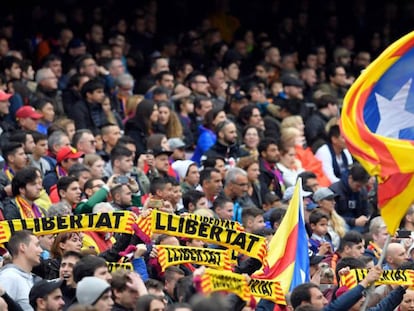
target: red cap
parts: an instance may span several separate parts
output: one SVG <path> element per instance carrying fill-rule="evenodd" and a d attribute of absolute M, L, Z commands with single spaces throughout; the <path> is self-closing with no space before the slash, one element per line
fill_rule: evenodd
<path fill-rule="evenodd" d="M 23 106 L 19 108 L 16 113 L 16 117 L 21 119 L 23 118 L 40 119 L 44 116 L 36 111 L 32 106 Z"/>
<path fill-rule="evenodd" d="M 82 152 L 78 152 L 75 148 L 68 146 L 63 146 L 57 153 L 56 158 L 58 163 L 60 163 L 64 160 L 69 159 L 78 159 L 85 154 Z"/>
<path fill-rule="evenodd" d="M 9 94 L 5 92 L 2 90 L 0 90 L 0 101 L 8 101 L 12 95 L 13 94 Z"/>

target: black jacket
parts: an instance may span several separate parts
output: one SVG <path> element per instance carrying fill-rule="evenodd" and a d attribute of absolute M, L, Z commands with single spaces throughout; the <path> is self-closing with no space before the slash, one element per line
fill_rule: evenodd
<path fill-rule="evenodd" d="M 127 135 L 133 139 L 135 143 L 136 149 L 136 154 L 139 155 L 145 153 L 147 149 L 147 139 L 148 135 L 142 127 L 133 120 L 128 120 L 125 125 L 125 135 Z"/>
<path fill-rule="evenodd" d="M 208 150 L 207 150 L 201 158 L 201 162 L 202 161 L 207 158 L 221 157 L 225 158 L 225 159 L 227 163 L 230 158 L 233 158 L 236 162 L 239 158 L 250 155 L 249 154 L 249 153 L 243 149 L 237 144 L 234 144 L 230 146 L 223 145 L 218 139 L 215 144 Z"/>
<path fill-rule="evenodd" d="M 78 102 L 74 105 L 72 115 L 76 125 L 76 129 L 88 129 L 92 131 L 92 132 L 96 132 L 100 127 L 108 122 L 105 114 L 100 104 L 96 104 L 88 103 L 82 100 Z M 98 116 L 96 121 L 92 116 L 93 112 Z"/>
<path fill-rule="evenodd" d="M 347 224 L 351 227 L 355 227 L 355 219 L 360 216 L 364 215 L 368 217 L 369 212 L 368 203 L 367 191 L 363 188 L 360 192 L 353 192 L 349 186 L 347 180 L 349 176 L 343 176 L 341 180 L 331 185 L 329 188 L 338 195 L 335 200 L 336 200 L 336 206 L 335 208 L 338 214 L 344 218 Z"/>
<path fill-rule="evenodd" d="M 271 171 L 267 170 L 264 164 L 264 161 L 261 157 L 259 160 L 260 169 L 260 173 L 259 177 L 261 192 L 262 198 L 264 198 L 266 194 L 270 191 L 273 191 L 280 198 L 284 197 L 283 196 L 283 195 L 280 183 L 278 179 L 274 175 Z"/>

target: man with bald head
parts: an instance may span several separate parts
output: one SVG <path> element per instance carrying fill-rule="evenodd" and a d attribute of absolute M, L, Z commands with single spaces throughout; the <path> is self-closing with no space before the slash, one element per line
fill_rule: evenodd
<path fill-rule="evenodd" d="M 403 245 L 399 243 L 390 243 L 387 249 L 386 254 L 386 263 L 384 266 L 384 270 L 394 270 L 399 268 L 403 263 L 408 261 L 407 251 Z"/>

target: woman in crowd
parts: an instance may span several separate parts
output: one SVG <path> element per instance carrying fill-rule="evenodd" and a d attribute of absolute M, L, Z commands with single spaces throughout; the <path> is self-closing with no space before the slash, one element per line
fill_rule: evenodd
<path fill-rule="evenodd" d="M 305 170 L 302 168 L 302 164 L 296 157 L 296 152 L 294 144 L 289 145 L 289 144 L 282 143 L 279 147 L 280 156 L 280 160 L 277 164 L 278 169 L 282 172 L 283 176 L 283 181 L 286 187 L 287 188 L 296 184 L 296 181 L 299 174 Z"/>
<path fill-rule="evenodd" d="M 322 164 L 315 156 L 310 148 L 306 146 L 306 141 L 302 131 L 296 127 L 283 127 L 281 131 L 281 145 L 295 145 L 296 157 L 302 164 L 304 170 L 312 172 L 316 174 L 319 185 L 325 187 L 329 186 L 331 183 L 328 179 L 323 172 Z"/>
<path fill-rule="evenodd" d="M 201 157 L 210 147 L 214 145 L 216 141 L 215 126 L 222 121 L 226 120 L 226 113 L 222 109 L 214 108 L 208 111 L 204 119 L 203 125 L 200 125 L 198 129 L 199 133 L 199 137 L 198 139 L 196 148 L 193 155 L 192 160 L 193 161 L 199 164 Z"/>
<path fill-rule="evenodd" d="M 248 194 L 254 203 L 257 207 L 262 208 L 263 200 L 261 194 L 260 183 L 259 178 L 260 172 L 260 168 L 258 159 L 254 156 L 248 156 L 240 159 L 237 166 L 245 170 L 247 174 L 249 185 Z"/>
<path fill-rule="evenodd" d="M 123 121 L 124 124 L 130 119 L 134 117 L 136 113 L 136 110 L 139 104 L 144 98 L 144 96 L 142 95 L 131 95 L 127 100 L 125 107 L 125 117 Z"/>
<path fill-rule="evenodd" d="M 161 130 L 166 134 L 167 138 L 183 138 L 183 130 L 180 119 L 176 113 L 172 109 L 170 104 L 166 102 L 159 102 L 158 105 L 158 110 L 159 114 L 158 121 L 160 126 L 160 130 Z"/>
<path fill-rule="evenodd" d="M 89 168 L 90 169 L 91 177 L 94 178 L 103 178 L 104 176 L 104 169 L 105 163 L 101 156 L 100 156 L 96 154 L 86 154 L 84 157 L 83 164 Z"/>
<path fill-rule="evenodd" d="M 109 97 L 107 96 L 105 96 L 105 98 L 102 104 L 102 108 L 109 123 L 118 125 L 122 130 L 124 126 L 124 125 L 121 118 L 117 112 L 111 108 L 111 102 Z"/>
<path fill-rule="evenodd" d="M 245 143 L 241 146 L 252 155 L 257 157 L 259 156 L 257 148 L 259 144 L 261 138 L 260 135 L 260 131 L 256 126 L 252 125 L 247 125 L 243 130 L 242 135 L 243 143 Z"/>
<path fill-rule="evenodd" d="M 81 233 L 75 232 L 66 232 L 57 234 L 53 243 L 51 247 L 50 254 L 50 258 L 46 260 L 42 261 L 41 265 L 35 268 L 33 272 L 43 278 L 48 280 L 55 279 L 59 277 L 59 270 L 63 254 L 68 251 L 80 252 L 82 247 L 82 237 Z"/>
<path fill-rule="evenodd" d="M 55 121 L 54 122 L 53 124 L 59 128 L 68 135 L 68 136 L 71 142 L 74 135 L 76 130 L 75 123 L 72 119 L 66 118 L 60 118 Z"/>
<path fill-rule="evenodd" d="M 141 154 L 145 153 L 146 149 L 147 142 L 147 138 L 156 131 L 158 119 L 158 105 L 154 101 L 150 100 L 144 100 L 138 105 L 135 116 L 126 122 L 125 127 L 125 134 L 129 136 L 134 139 L 137 150 L 136 151 L 137 154 Z"/>

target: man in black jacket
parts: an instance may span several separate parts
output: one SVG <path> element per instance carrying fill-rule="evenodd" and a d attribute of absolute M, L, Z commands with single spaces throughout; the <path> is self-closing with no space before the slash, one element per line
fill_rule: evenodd
<path fill-rule="evenodd" d="M 94 132 L 98 131 L 103 125 L 108 123 L 107 118 L 102 108 L 102 104 L 104 100 L 105 96 L 104 89 L 104 84 L 99 80 L 95 79 L 89 81 L 84 84 L 81 90 L 82 100 L 76 103 L 72 112 L 69 116 L 74 120 L 77 129 L 88 129 Z"/>
<path fill-rule="evenodd" d="M 216 129 L 217 140 L 215 144 L 208 150 L 204 154 L 201 158 L 201 163 L 208 158 L 215 157 L 220 157 L 224 158 L 227 164 L 231 166 L 234 166 L 237 160 L 242 157 L 250 155 L 249 153 L 241 148 L 237 142 L 237 129 L 235 124 L 232 121 L 226 120 L 217 124 Z"/>
<path fill-rule="evenodd" d="M 264 138 L 260 143 L 258 147 L 259 156 L 260 173 L 259 178 L 261 191 L 263 198 L 269 191 L 273 191 L 281 199 L 283 196 L 281 185 L 283 182 L 282 178 L 282 174 L 277 168 L 276 164 L 280 159 L 280 155 L 277 141 L 272 138 Z"/>

